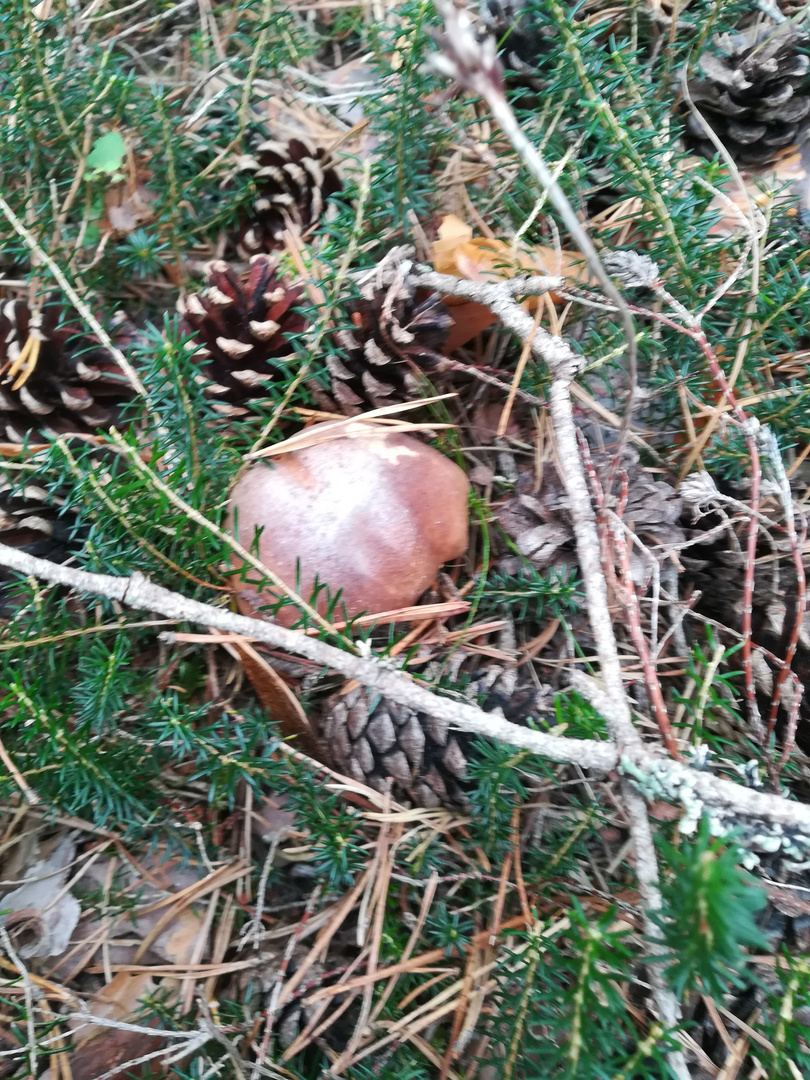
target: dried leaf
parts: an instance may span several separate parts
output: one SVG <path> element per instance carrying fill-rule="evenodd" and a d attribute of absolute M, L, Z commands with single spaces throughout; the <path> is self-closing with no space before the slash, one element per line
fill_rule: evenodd
<path fill-rule="evenodd" d="M 262 706 L 279 726 L 283 736 L 297 736 L 303 749 L 309 754 L 318 758 L 323 755 L 307 718 L 296 695 L 275 669 L 271 667 L 255 648 L 248 642 L 231 641 L 227 646 L 228 650 L 237 654 Z"/>
<path fill-rule="evenodd" d="M 435 271 L 475 281 L 494 281 L 523 273 L 561 275 L 574 284 L 587 283 L 589 279 L 584 259 L 577 253 L 540 246 L 521 251 L 502 240 L 473 236 L 473 229 L 454 215 L 447 215 L 439 225 L 439 239 L 433 243 L 433 260 Z M 446 303 L 451 307 L 455 324 L 450 333 L 446 348 L 449 353 L 471 340 L 495 319 L 487 307 L 467 301 L 447 297 Z M 534 310 L 540 301 L 539 297 L 528 297 L 524 303 L 526 310 Z M 551 296 L 554 301 L 560 299 L 552 292 Z"/>
<path fill-rule="evenodd" d="M 142 184 L 131 187 L 127 184 L 121 183 L 107 188 L 104 195 L 104 202 L 108 226 L 114 233 L 127 234 L 151 220 L 154 216 L 152 205 L 157 197 Z"/>
<path fill-rule="evenodd" d="M 572 531 L 564 525 L 552 522 L 548 522 L 539 525 L 520 535 L 517 539 L 517 547 L 521 554 L 531 559 L 534 565 L 540 568 L 544 568 L 550 564 L 558 550 L 572 538 Z"/>
<path fill-rule="evenodd" d="M 122 1021 L 134 1014 L 145 995 L 153 993 L 157 987 L 149 973 L 132 974 L 124 972 L 119 972 L 113 976 L 112 980 L 91 997 L 89 1004 L 93 1015 L 103 1018 Z M 75 1042 L 76 1046 L 81 1046 L 96 1038 L 108 1028 L 90 1026 L 76 1035 Z"/>
<path fill-rule="evenodd" d="M 62 891 L 67 877 L 67 868 L 75 857 L 75 841 L 69 836 L 65 835 L 47 859 L 39 860 L 25 872 L 25 884 L 0 898 L 0 912 L 7 913 L 6 925 L 22 959 L 55 955 L 65 950 L 82 912 L 79 903 L 71 893 Z"/>
<path fill-rule="evenodd" d="M 108 1027 L 95 1026 L 90 1023 L 81 1026 L 76 1032 L 74 1047 L 69 1059 L 72 1080 L 93 1080 L 102 1074 L 122 1080 L 126 1077 L 143 1075 L 144 1065 L 139 1072 L 124 1068 L 121 1072 L 112 1072 L 116 1067 L 137 1059 L 157 1048 L 162 1035 L 157 1032 L 153 1038 L 141 1032 L 131 1032 Z M 120 972 L 92 998 L 89 1003 L 91 1012 L 96 1016 L 121 1021 L 145 1024 L 139 1016 L 141 1002 L 158 988 L 149 974 L 132 974 Z M 52 1080 L 54 1073 L 50 1068 L 42 1075 L 41 1080 Z M 151 1076 L 160 1067 L 153 1062 Z"/>
<path fill-rule="evenodd" d="M 251 815 L 251 830 L 266 843 L 279 842 L 294 834 L 297 816 L 294 811 L 286 809 L 286 801 L 283 795 L 266 796 L 258 805 Z"/>

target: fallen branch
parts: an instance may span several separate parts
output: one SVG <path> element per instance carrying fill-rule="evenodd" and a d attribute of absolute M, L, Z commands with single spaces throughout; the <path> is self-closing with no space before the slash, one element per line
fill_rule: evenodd
<path fill-rule="evenodd" d="M 0 565 L 83 594 L 111 598 L 138 610 L 158 613 L 174 621 L 194 623 L 249 637 L 328 667 L 401 704 L 446 720 L 456 727 L 507 743 L 558 763 L 572 763 L 603 773 L 619 767 L 622 755 L 611 743 L 557 736 L 525 728 L 466 703 L 436 694 L 384 660 L 361 658 L 299 632 L 187 598 L 155 584 L 137 572 L 130 577 L 95 574 L 43 560 L 0 543 Z M 624 747 L 623 759 L 645 772 L 665 770 L 675 788 L 685 785 L 707 805 L 810 832 L 810 807 L 767 793 L 763 793 L 665 758 L 660 752 L 639 742 L 638 747 Z M 616 702 L 596 680 L 572 671 L 575 688 L 588 697 L 609 723 L 615 724 Z"/>
<path fill-rule="evenodd" d="M 526 342 L 530 340 L 532 353 L 549 368 L 553 378 L 549 393 L 549 408 L 560 458 L 567 465 L 562 473 L 577 549 L 578 560 L 603 681 L 617 706 L 609 723 L 613 742 L 623 751 L 641 748 L 641 739 L 633 724 L 623 682 L 617 646 L 609 610 L 606 584 L 601 565 L 601 555 L 595 515 L 589 494 L 584 466 L 579 452 L 570 391 L 571 382 L 581 369 L 582 360 L 564 340 L 535 325 L 533 320 L 515 300 L 515 294 L 522 291 L 519 279 L 493 283 L 469 281 L 437 273 L 422 267 L 415 267 L 412 272 L 414 282 L 438 292 L 475 301 L 488 307 L 506 327 Z M 533 293 L 537 287 L 536 279 L 523 279 L 522 289 Z"/>

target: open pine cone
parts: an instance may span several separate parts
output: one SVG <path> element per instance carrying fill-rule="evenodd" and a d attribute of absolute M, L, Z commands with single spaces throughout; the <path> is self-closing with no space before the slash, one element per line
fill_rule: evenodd
<path fill-rule="evenodd" d="M 0 480 L 0 543 L 19 549 L 33 556 L 60 563 L 66 560 L 70 552 L 73 521 L 59 517 L 58 504 L 48 500 L 47 492 L 37 484 L 29 484 L 16 489 L 4 475 Z M 13 614 L 15 606 L 10 600 L 2 586 L 15 578 L 15 573 L 0 567 L 0 615 L 7 616 Z"/>
<path fill-rule="evenodd" d="M 240 415 L 251 402 L 263 397 L 263 388 L 297 359 L 289 338 L 305 331 L 308 322 L 293 306 L 302 298 L 302 289 L 279 278 L 273 261 L 266 254 L 253 256 L 247 278 L 241 277 L 223 260 L 210 264 L 205 290 L 177 301 L 183 327 L 199 344 L 194 356 L 201 361 L 201 376 L 208 381 L 205 391 L 222 414 Z M 362 299 L 353 305 L 350 316 L 355 328 L 335 333 L 343 358 L 331 355 L 327 360 L 332 396 L 343 413 L 353 415 L 368 407 L 376 407 L 418 396 L 418 372 L 441 370 L 446 359 L 438 352 L 453 321 L 435 294 L 419 301 L 400 274 L 386 274 L 380 277 L 375 269 L 375 281 L 362 286 Z M 323 393 L 321 403 L 332 407 Z"/>
<path fill-rule="evenodd" d="M 516 492 L 496 510 L 498 519 L 507 534 L 514 539 L 519 552 L 539 570 L 577 566 L 576 547 L 563 484 L 553 465 L 547 462 L 544 467 L 540 490 L 534 493 L 534 470 L 521 473 L 516 484 Z M 627 474 L 629 493 L 621 518 L 653 552 L 662 546 L 683 543 L 686 534 L 679 524 L 682 511 L 682 502 L 672 485 L 641 468 L 637 451 L 626 447 L 622 460 L 623 471 Z M 630 545 L 630 563 L 634 580 L 641 584 L 649 572 L 649 563 Z M 611 462 L 607 458 L 595 461 L 596 471 L 604 483 Z M 607 496 L 608 507 L 615 510 L 617 501 L 615 494 Z M 518 569 L 508 566 L 515 556 L 507 555 L 502 561 L 506 570 Z"/>
<path fill-rule="evenodd" d="M 237 249 L 242 258 L 283 248 L 282 234 L 289 221 L 304 235 L 321 220 L 328 198 L 339 192 L 342 186 L 336 171 L 328 162 L 325 149 L 313 147 L 300 137 L 286 143 L 270 140 L 259 142 L 251 152 L 238 158 L 238 172 L 252 174 L 256 188 L 256 197 L 249 213 L 240 226 Z"/>
<path fill-rule="evenodd" d="M 301 333 L 306 328 L 306 319 L 293 307 L 303 293 L 279 277 L 274 262 L 264 254 L 252 257 L 247 278 L 240 278 L 230 265 L 220 260 L 210 264 L 206 285 L 203 291 L 180 299 L 177 306 L 184 330 L 192 334 L 199 344 L 193 356 L 201 362 L 201 375 L 206 381 L 205 392 L 215 403 L 216 411 L 226 415 L 241 415 L 249 403 L 264 396 L 263 388 L 297 358 L 288 337 Z"/>
<path fill-rule="evenodd" d="M 332 392 L 342 411 L 350 416 L 368 406 L 375 408 L 418 396 L 418 373 L 423 372 L 439 372 L 446 366 L 446 359 L 440 351 L 454 322 L 436 293 L 420 300 L 394 260 L 384 260 L 361 286 L 362 298 L 351 307 L 350 316 L 354 329 L 339 332 L 336 336 L 344 355 L 340 358 L 331 356 L 327 362 L 332 379 Z"/>
<path fill-rule="evenodd" d="M 776 27 L 770 22 L 757 22 L 737 33 L 715 35 L 711 40 L 712 50 L 701 55 L 694 78 L 689 81 L 689 91 L 695 105 L 739 164 L 764 164 L 789 146 L 802 144 L 810 133 L 810 57 L 798 50 L 810 47 L 810 36 L 789 23 Z M 709 158 L 717 152 L 695 117 L 690 115 L 687 121 L 687 132 L 695 141 L 696 149 Z"/>
<path fill-rule="evenodd" d="M 26 440 L 43 443 L 55 435 L 88 434 L 120 422 L 122 409 L 133 397 L 132 388 L 111 352 L 83 330 L 74 313 L 56 300 L 47 300 L 39 312 L 21 300 L 5 302 L 0 313 L 0 439 L 19 445 Z M 121 341 L 126 332 L 122 326 L 118 336 Z"/>

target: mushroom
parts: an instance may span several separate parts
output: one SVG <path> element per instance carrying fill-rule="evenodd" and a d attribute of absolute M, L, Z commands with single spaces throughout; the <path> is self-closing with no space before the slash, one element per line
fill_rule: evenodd
<path fill-rule="evenodd" d="M 326 585 L 332 598 L 341 591 L 336 618 L 392 610 L 412 605 L 433 581 L 442 564 L 463 554 L 468 546 L 468 481 L 465 472 L 436 450 L 407 435 L 383 430 L 364 421 L 317 425 L 313 443 L 255 464 L 235 485 L 230 496 L 227 528 L 280 579 L 309 601 L 316 582 Z M 232 579 L 241 612 L 255 616 L 279 599 L 277 592 L 266 587 L 257 592 L 258 572 L 250 568 Z M 289 604 L 278 611 L 277 621 L 289 626 L 300 617 L 298 609 Z M 316 607 L 322 615 L 327 611 L 327 596 L 319 592 Z M 242 568 L 242 559 L 233 558 L 234 567 Z"/>

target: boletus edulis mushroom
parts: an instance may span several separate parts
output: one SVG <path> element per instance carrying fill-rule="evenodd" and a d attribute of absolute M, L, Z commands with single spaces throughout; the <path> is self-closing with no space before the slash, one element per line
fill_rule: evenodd
<path fill-rule="evenodd" d="M 468 481 L 465 472 L 439 452 L 412 437 L 358 421 L 349 424 L 325 424 L 313 429 L 324 440 L 256 463 L 234 486 L 229 501 L 228 528 L 243 546 L 257 553 L 264 566 L 309 601 L 316 581 L 327 586 L 332 599 L 341 591 L 334 618 L 393 610 L 414 604 L 422 592 L 432 584 L 441 565 L 464 554 L 468 544 Z M 278 594 L 266 587 L 257 592 L 259 573 L 234 557 L 233 565 L 243 571 L 232 579 L 241 612 L 254 616 L 278 601 Z M 287 604 L 276 615 L 277 621 L 289 626 L 300 616 L 296 607 Z M 321 590 L 315 607 L 324 615 L 329 601 Z"/>

